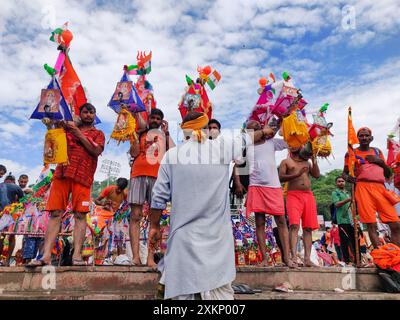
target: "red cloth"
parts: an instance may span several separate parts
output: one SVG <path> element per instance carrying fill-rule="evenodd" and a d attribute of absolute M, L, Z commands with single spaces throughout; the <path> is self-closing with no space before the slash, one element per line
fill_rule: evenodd
<path fill-rule="evenodd" d="M 251 212 L 264 213 L 274 215 L 283 215 L 285 214 L 282 188 L 276 188 L 257 186 L 249 186 L 248 193 L 246 200 L 246 216 L 248 217 Z"/>
<path fill-rule="evenodd" d="M 371 164 L 365 159 L 367 155 L 377 156 L 374 148 L 371 148 L 367 151 L 362 151 L 357 148 L 354 152 L 356 158 L 355 169 L 355 176 L 357 179 L 357 181 L 367 181 L 385 183 L 384 171 L 381 167 L 375 164 Z M 349 166 L 349 155 L 350 154 L 346 153 L 345 158 L 345 166 Z M 379 154 L 379 158 L 385 161 L 382 151 L 376 148 Z"/>
<path fill-rule="evenodd" d="M 302 228 L 309 228 L 315 230 L 319 228 L 317 216 L 317 211 L 315 199 L 311 191 L 289 190 L 287 194 L 286 202 L 286 206 L 290 225 L 300 225 L 300 219 L 301 221 Z"/>
<path fill-rule="evenodd" d="M 339 229 L 338 227 L 334 227 L 333 229 L 332 227 L 330 234 L 331 232 L 331 240 L 333 243 L 334 244 L 340 246 L 340 242 Z"/>
<path fill-rule="evenodd" d="M 57 165 L 54 176 L 57 178 L 71 178 L 76 182 L 88 187 L 91 187 L 94 179 L 94 176 L 97 166 L 98 157 L 93 157 L 80 142 L 77 138 L 67 131 L 67 148 L 69 165 Z M 93 127 L 82 132 L 91 143 L 99 145 L 104 149 L 105 139 L 104 132 Z"/>

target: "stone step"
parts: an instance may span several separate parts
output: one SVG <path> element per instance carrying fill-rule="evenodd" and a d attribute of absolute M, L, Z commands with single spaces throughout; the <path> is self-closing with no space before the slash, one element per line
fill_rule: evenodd
<path fill-rule="evenodd" d="M 265 292 L 253 294 L 238 294 L 234 297 L 239 300 L 315 300 L 383 300 L 400 300 L 400 293 L 369 292 L 351 291 L 347 291 L 343 293 L 339 293 L 330 291 L 296 291 L 292 293 L 286 293 L 269 291 L 265 291 Z"/>
<path fill-rule="evenodd" d="M 118 293 L 123 292 L 127 294 L 142 294 L 155 293 L 159 277 L 159 273 L 150 268 L 133 266 L 87 266 L 81 267 L 76 266 L 72 267 L 38 268 L 31 270 L 20 267 L 0 267 L 0 294 L 7 295 L 19 294 L 25 292 L 29 292 L 41 294 L 50 288 L 54 289 L 54 293 L 61 292 L 75 292 L 81 294 L 90 294 L 94 292 Z M 376 269 L 354 269 L 330 268 L 302 268 L 295 270 L 282 267 L 238 267 L 235 283 L 244 283 L 253 288 L 266 289 L 275 287 L 284 282 L 289 282 L 295 291 L 332 291 L 336 288 L 356 290 L 362 292 L 381 292 L 379 276 Z"/>
<path fill-rule="evenodd" d="M 377 292 L 381 291 L 381 283 L 376 268 L 351 268 L 329 267 L 313 267 L 309 268 L 305 267 L 299 268 L 298 270 L 285 267 L 265 267 L 247 266 L 237 268 L 237 276 L 235 282 L 248 284 L 252 288 L 273 288 L 284 282 L 290 283 L 294 290 L 315 291 L 332 291 L 336 288 L 340 288 L 346 290 L 355 290 L 363 292 Z"/>
<path fill-rule="evenodd" d="M 155 300 L 155 292 L 133 292 L 122 292 L 124 291 L 119 292 L 115 290 L 108 292 L 99 292 L 77 291 L 68 291 L 64 292 L 60 291 L 50 292 L 52 291 L 44 292 L 22 292 L 6 293 L 0 294 L 0 300 Z"/>
<path fill-rule="evenodd" d="M 296 291 L 292 293 L 287 293 L 275 292 L 270 290 L 266 290 L 261 293 L 253 294 L 239 294 L 235 295 L 235 300 L 400 300 L 400 294 L 393 294 L 378 292 L 369 292 L 349 291 L 342 293 L 323 291 Z M 9 294 L 0 294 L 0 300 L 154 300 L 155 296 L 154 292 L 115 292 L 91 292 L 81 291 L 83 292 L 72 291 L 42 293 L 34 292 L 24 292 Z"/>

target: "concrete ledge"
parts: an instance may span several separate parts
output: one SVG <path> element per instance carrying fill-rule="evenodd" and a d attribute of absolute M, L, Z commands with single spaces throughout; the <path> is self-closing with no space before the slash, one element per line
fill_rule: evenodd
<path fill-rule="evenodd" d="M 235 295 L 235 299 L 240 300 L 314 300 L 312 301 L 319 300 L 400 300 L 400 294 L 392 294 L 380 292 L 368 292 L 350 291 L 342 293 L 331 292 L 323 291 L 297 291 L 292 293 L 288 293 L 272 292 L 270 291 L 257 294 L 249 295 Z"/>
<path fill-rule="evenodd" d="M 370 268 L 350 269 L 325 267 L 317 268 L 301 268 L 297 270 L 286 268 L 250 267 L 241 267 L 237 269 L 236 283 L 245 283 L 255 288 L 273 288 L 279 284 L 287 281 L 293 286 L 294 290 L 316 290 L 331 291 L 336 288 L 351 289 L 367 292 L 372 291 L 372 292 L 381 291 L 380 279 L 375 268 Z"/>
<path fill-rule="evenodd" d="M 154 291 L 158 283 L 159 273 L 150 268 L 144 267 L 111 266 L 97 267 L 88 267 L 75 266 L 71 267 L 55 267 L 56 272 L 54 277 L 57 291 L 97 292 L 98 291 L 136 291 L 140 292 L 145 291 Z M 42 282 L 51 277 L 42 267 L 31 270 L 22 268 L 10 268 L 0 268 L 0 288 L 4 293 L 19 292 L 44 292 Z"/>
<path fill-rule="evenodd" d="M 269 291 L 265 291 L 261 293 L 250 295 L 239 294 L 234 296 L 236 300 L 323 300 L 400 300 L 400 294 L 393 294 L 378 292 L 365 292 L 351 291 L 343 293 L 330 292 L 326 291 L 297 291 L 293 293 L 284 293 Z M 88 292 L 66 291 L 64 292 L 41 292 L 22 292 L 11 294 L 6 294 L 0 295 L 0 300 L 154 300 L 155 296 L 154 292 L 133 293 L 121 292 Z"/>
<path fill-rule="evenodd" d="M 253 288 L 259 288 L 266 291 L 286 281 L 292 285 L 295 291 L 332 291 L 336 288 L 349 289 L 365 292 L 380 292 L 380 280 L 376 269 L 352 269 L 351 273 L 347 273 L 341 268 L 302 268 L 296 270 L 283 267 L 275 268 L 250 266 L 238 268 L 235 283 L 244 283 Z M 84 266 L 74 266 L 72 267 L 56 267 L 54 279 L 56 286 L 54 293 L 60 292 L 79 293 L 80 296 L 98 292 L 105 292 L 110 295 L 115 292 L 146 296 L 155 292 L 159 278 L 159 273 L 149 267 L 125 266 Z M 0 292 L 3 296 L 24 293 L 48 294 L 41 285 L 51 277 L 42 267 L 31 270 L 20 267 L 0 267 Z"/>

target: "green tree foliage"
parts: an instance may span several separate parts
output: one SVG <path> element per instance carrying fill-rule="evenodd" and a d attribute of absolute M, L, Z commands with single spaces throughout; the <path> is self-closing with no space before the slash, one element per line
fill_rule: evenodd
<path fill-rule="evenodd" d="M 318 213 L 323 215 L 326 222 L 331 220 L 330 210 L 330 206 L 332 202 L 332 193 L 336 187 L 335 181 L 336 177 L 342 175 L 342 170 L 336 169 L 329 172 L 324 175 L 321 175 L 319 179 L 312 179 L 312 190 L 314 194 L 316 200 Z M 347 188 L 351 187 L 347 183 Z"/>
<path fill-rule="evenodd" d="M 93 199 L 97 198 L 100 193 L 103 189 L 107 187 L 107 183 L 109 185 L 115 185 L 116 183 L 117 178 L 113 177 L 110 177 L 109 182 L 107 179 L 100 182 L 98 181 L 94 181 L 92 188 L 91 195 Z"/>

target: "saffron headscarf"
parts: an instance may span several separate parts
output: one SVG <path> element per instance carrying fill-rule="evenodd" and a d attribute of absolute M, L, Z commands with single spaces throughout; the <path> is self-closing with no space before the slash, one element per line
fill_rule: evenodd
<path fill-rule="evenodd" d="M 201 130 L 203 128 L 208 124 L 209 120 L 208 116 L 206 114 L 202 114 L 201 116 L 193 120 L 191 120 L 181 124 L 181 129 L 184 130 L 193 130 L 192 135 L 196 138 L 197 138 L 198 143 L 203 142 L 207 139 L 207 135 Z"/>

